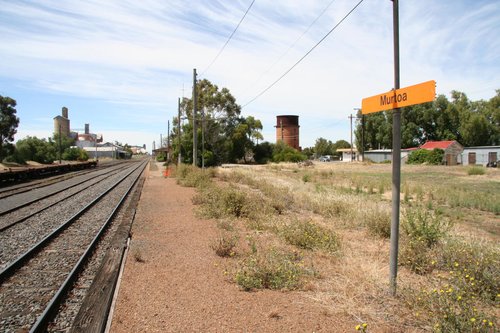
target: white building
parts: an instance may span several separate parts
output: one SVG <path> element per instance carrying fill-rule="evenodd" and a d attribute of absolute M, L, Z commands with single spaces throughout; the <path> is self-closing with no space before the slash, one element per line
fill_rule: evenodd
<path fill-rule="evenodd" d="M 342 153 L 342 157 L 341 161 L 343 162 L 362 161 L 360 153 L 359 155 L 356 148 L 346 148 L 343 148 L 335 150 Z M 351 153 L 352 151 L 352 155 Z"/>
<path fill-rule="evenodd" d="M 81 147 L 86 151 L 90 159 L 109 158 L 116 159 L 120 158 L 124 159 L 125 158 L 130 158 L 131 154 L 126 151 L 120 146 L 116 145 L 112 143 L 106 143 L 101 145 L 92 147 Z"/>
<path fill-rule="evenodd" d="M 481 165 L 485 166 L 489 163 L 497 162 L 500 158 L 500 146 L 479 146 L 475 147 L 467 147 L 463 149 L 462 155 L 462 159 L 463 165 Z"/>

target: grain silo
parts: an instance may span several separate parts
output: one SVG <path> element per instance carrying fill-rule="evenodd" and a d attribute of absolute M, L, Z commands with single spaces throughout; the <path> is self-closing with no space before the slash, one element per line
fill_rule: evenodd
<path fill-rule="evenodd" d="M 300 150 L 299 139 L 299 119 L 298 121 L 299 116 L 291 115 L 277 115 L 276 134 L 276 142 L 282 141 L 286 144 L 294 148 L 295 149 Z"/>
<path fill-rule="evenodd" d="M 54 117 L 54 134 L 58 134 L 60 133 L 65 136 L 68 137 L 70 136 L 70 121 L 68 115 L 68 108 L 64 107 L 62 109 L 62 116 L 60 115 Z"/>

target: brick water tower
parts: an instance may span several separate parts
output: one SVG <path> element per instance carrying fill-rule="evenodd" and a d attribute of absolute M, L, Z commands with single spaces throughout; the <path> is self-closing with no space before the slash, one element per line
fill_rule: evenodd
<path fill-rule="evenodd" d="M 282 141 L 286 144 L 292 147 L 297 150 L 301 150 L 299 143 L 299 125 L 298 116 L 292 115 L 277 115 L 276 134 L 276 142 Z"/>

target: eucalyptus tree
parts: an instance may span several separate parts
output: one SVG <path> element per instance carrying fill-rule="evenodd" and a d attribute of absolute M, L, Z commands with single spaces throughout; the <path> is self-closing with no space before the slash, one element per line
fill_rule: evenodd
<path fill-rule="evenodd" d="M 9 97 L 4 97 L 0 95 L 0 162 L 8 155 L 12 153 L 14 149 L 12 143 L 14 139 L 14 135 L 17 133 L 17 129 L 19 122 L 19 118 L 16 116 L 17 110 L 15 109 L 16 105 L 16 101 Z"/>

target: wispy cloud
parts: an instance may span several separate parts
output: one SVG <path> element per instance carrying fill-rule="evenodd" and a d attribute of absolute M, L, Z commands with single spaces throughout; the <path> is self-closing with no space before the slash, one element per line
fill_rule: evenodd
<path fill-rule="evenodd" d="M 176 114 L 177 100 L 181 95 L 190 96 L 192 69 L 203 70 L 215 56 L 252 0 L 226 1 L 191 1 L 171 0 L 71 1 L 39 0 L 30 2 L 12 1 L 2 2 L 0 13 L 0 91 L 17 99 L 24 106 L 23 99 L 33 98 L 30 91 L 64 97 L 65 103 L 87 99 L 97 106 L 86 115 L 96 127 L 115 131 L 122 125 L 125 133 L 132 129 L 138 133 L 164 133 L 166 120 Z M 333 140 L 350 137 L 347 117 L 363 98 L 393 88 L 392 32 L 392 2 L 384 0 L 367 0 L 326 40 L 283 80 L 267 93 L 243 110 L 244 115 L 254 115 L 264 121 L 266 140 L 274 141 L 274 123 L 276 114 L 296 114 L 300 117 L 302 146 L 312 145 L 319 135 Z M 408 85 L 431 79 L 438 80 L 438 93 L 449 93 L 451 89 L 463 90 L 475 99 L 492 97 L 495 88 L 500 88 L 500 3 L 493 1 L 445 0 L 441 1 L 424 0 L 400 2 L 401 64 L 402 85 Z M 205 76 L 220 87 L 228 87 L 241 105 L 249 101 L 290 67 L 345 15 L 356 2 L 346 0 L 335 0 L 326 12 L 268 73 L 262 75 L 298 38 L 331 0 L 301 1 L 297 0 L 257 1 L 224 51 Z M 22 126 L 35 128 L 28 116 L 40 110 L 22 110 L 28 119 L 22 120 Z M 101 121 L 103 113 L 116 120 L 112 123 Z"/>

